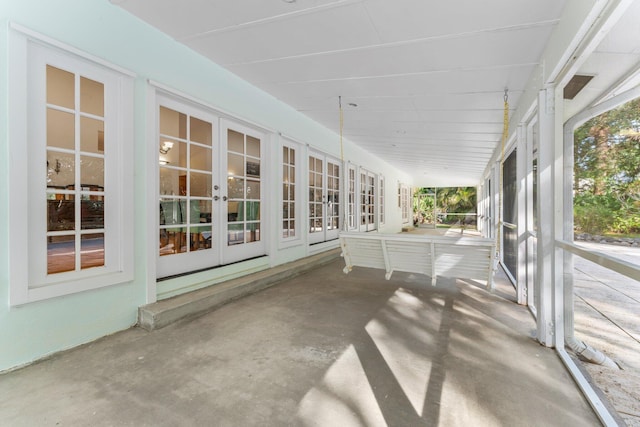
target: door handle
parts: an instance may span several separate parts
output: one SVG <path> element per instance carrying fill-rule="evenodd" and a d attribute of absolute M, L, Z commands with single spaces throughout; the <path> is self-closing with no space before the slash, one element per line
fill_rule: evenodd
<path fill-rule="evenodd" d="M 218 201 L 219 199 L 219 195 L 218 197 L 217 195 L 213 197 L 214 202 L 215 201 Z"/>
<path fill-rule="evenodd" d="M 223 201 L 227 201 L 228 200 L 227 196 L 223 196 L 222 200 L 223 198 Z"/>

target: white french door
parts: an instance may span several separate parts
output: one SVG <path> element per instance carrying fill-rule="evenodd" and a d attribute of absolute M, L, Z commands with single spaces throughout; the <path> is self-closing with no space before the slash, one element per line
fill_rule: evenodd
<path fill-rule="evenodd" d="M 312 244 L 337 239 L 341 224 L 340 212 L 341 208 L 340 188 L 341 184 L 341 166 L 339 161 L 325 155 L 313 152 L 309 157 L 309 243 Z"/>
<path fill-rule="evenodd" d="M 219 188 L 220 170 L 218 166 L 220 162 L 217 137 L 217 118 L 207 111 L 168 97 L 159 96 L 157 115 L 158 124 L 157 153 L 159 166 L 158 197 L 158 251 L 157 276 L 163 277 L 200 269 L 219 264 L 219 246 L 220 234 L 218 222 L 220 207 L 214 200 L 214 193 Z"/>
<path fill-rule="evenodd" d="M 266 254 L 263 227 L 262 229 L 264 206 L 263 199 L 264 149 L 263 145 L 264 135 L 254 129 L 226 120 L 221 120 L 221 147 L 226 154 L 223 159 L 224 167 L 220 168 L 226 172 L 221 194 L 222 208 L 222 228 L 225 236 L 222 242 L 222 263 L 225 264 Z"/>
<path fill-rule="evenodd" d="M 360 170 L 360 207 L 361 211 L 360 218 L 360 231 L 372 231 L 377 229 L 376 222 L 376 188 L 377 176 L 374 174 L 362 168 Z"/>
<path fill-rule="evenodd" d="M 264 207 L 262 201 L 263 187 L 263 134 L 245 126 L 219 118 L 206 109 L 168 96 L 158 95 L 158 132 L 158 249 L 157 278 L 165 277 L 243 260 L 265 254 L 265 244 L 261 227 Z"/>

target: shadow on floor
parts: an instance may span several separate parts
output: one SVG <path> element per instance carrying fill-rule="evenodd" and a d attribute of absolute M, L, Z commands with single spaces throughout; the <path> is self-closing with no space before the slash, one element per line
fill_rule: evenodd
<path fill-rule="evenodd" d="M 135 328 L 0 377 L 0 425 L 161 425 L 272 426 L 291 425 L 320 426 L 452 426 L 599 425 L 597 419 L 552 350 L 540 346 L 529 336 L 535 325 L 526 309 L 501 296 L 514 293 L 503 277 L 498 280 L 498 292 L 490 295 L 475 282 L 440 278 L 435 289 L 425 276 L 397 273 L 387 282 L 381 270 L 357 269 L 344 276 L 340 259 L 318 269 L 222 307 L 203 316 L 150 333 Z"/>

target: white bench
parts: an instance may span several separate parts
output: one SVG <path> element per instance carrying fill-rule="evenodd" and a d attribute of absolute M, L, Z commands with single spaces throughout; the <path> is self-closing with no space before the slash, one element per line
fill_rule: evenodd
<path fill-rule="evenodd" d="M 385 277 L 388 281 L 394 271 L 398 271 L 429 275 L 432 279 L 432 285 L 435 286 L 437 276 L 484 280 L 487 284 L 487 289 L 493 289 L 493 275 L 495 268 L 495 242 L 490 239 L 471 237 L 452 237 L 425 235 L 370 233 L 342 232 L 339 236 L 342 252 L 346 265 L 343 271 L 348 274 L 354 266 L 382 269 L 386 271 Z"/>

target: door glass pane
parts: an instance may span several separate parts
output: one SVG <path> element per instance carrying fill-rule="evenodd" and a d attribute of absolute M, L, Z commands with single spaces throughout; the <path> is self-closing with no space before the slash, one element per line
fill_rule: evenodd
<path fill-rule="evenodd" d="M 81 183 L 83 187 L 86 186 L 90 187 L 90 191 L 100 191 L 104 190 L 104 157 L 82 156 L 80 157 L 81 167 Z"/>
<path fill-rule="evenodd" d="M 187 252 L 187 227 L 178 227 L 164 228 L 164 227 L 160 229 L 160 244 L 159 255 L 161 256 L 182 253 Z"/>
<path fill-rule="evenodd" d="M 75 183 L 75 154 L 65 153 L 49 150 L 47 152 L 47 186 L 49 187 L 62 188 L 73 187 Z"/>
<path fill-rule="evenodd" d="M 181 139 L 187 139 L 187 115 L 162 106 L 161 105 L 160 109 L 160 134 L 163 135 L 170 136 Z"/>
<path fill-rule="evenodd" d="M 260 188 L 261 186 L 260 181 L 247 180 L 247 199 L 260 199 Z"/>
<path fill-rule="evenodd" d="M 104 121 L 85 117 L 81 117 L 80 122 L 80 149 L 85 152 L 92 153 L 104 153 Z"/>
<path fill-rule="evenodd" d="M 82 112 L 102 117 L 104 114 L 104 85 L 101 83 L 84 77 L 80 77 L 80 109 Z"/>
<path fill-rule="evenodd" d="M 255 242 L 260 241 L 260 223 L 248 223 L 247 226 L 247 242 Z"/>
<path fill-rule="evenodd" d="M 235 154 L 229 153 L 228 156 L 228 176 L 240 176 L 244 175 L 244 160 L 242 155 Z"/>
<path fill-rule="evenodd" d="M 242 223 L 238 224 L 228 224 L 228 245 L 231 246 L 244 243 L 244 239 L 243 224 Z"/>
<path fill-rule="evenodd" d="M 75 150 L 75 115 L 72 113 L 64 112 L 48 108 L 47 111 L 47 146 L 71 150 Z"/>
<path fill-rule="evenodd" d="M 180 177 L 184 172 L 179 170 L 167 168 L 168 167 L 160 167 L 160 195 L 186 195 L 181 192 Z"/>
<path fill-rule="evenodd" d="M 190 161 L 190 168 L 205 171 L 212 171 L 212 160 L 211 156 L 212 152 L 211 148 L 203 147 L 197 145 L 191 144 Z"/>
<path fill-rule="evenodd" d="M 256 138 L 249 136 L 247 136 L 246 145 L 247 143 L 247 155 L 252 157 L 259 158 L 260 156 L 260 140 Z"/>
<path fill-rule="evenodd" d="M 240 199 L 244 198 L 244 179 L 240 178 L 236 178 L 230 177 L 228 180 L 228 197 L 231 199 Z"/>
<path fill-rule="evenodd" d="M 228 130 L 228 150 L 235 153 L 244 154 L 244 135 L 238 132 L 232 130 Z"/>
<path fill-rule="evenodd" d="M 59 69 L 48 64 L 46 73 L 47 77 L 47 103 L 71 109 L 75 109 L 75 76 L 73 73 Z"/>
<path fill-rule="evenodd" d="M 200 173 L 194 172 L 190 172 L 190 196 L 195 197 L 212 197 L 212 178 L 211 174 Z"/>
<path fill-rule="evenodd" d="M 211 146 L 212 144 L 212 124 L 194 117 L 191 117 L 191 129 L 190 138 L 192 142 L 196 142 L 204 145 Z"/>

